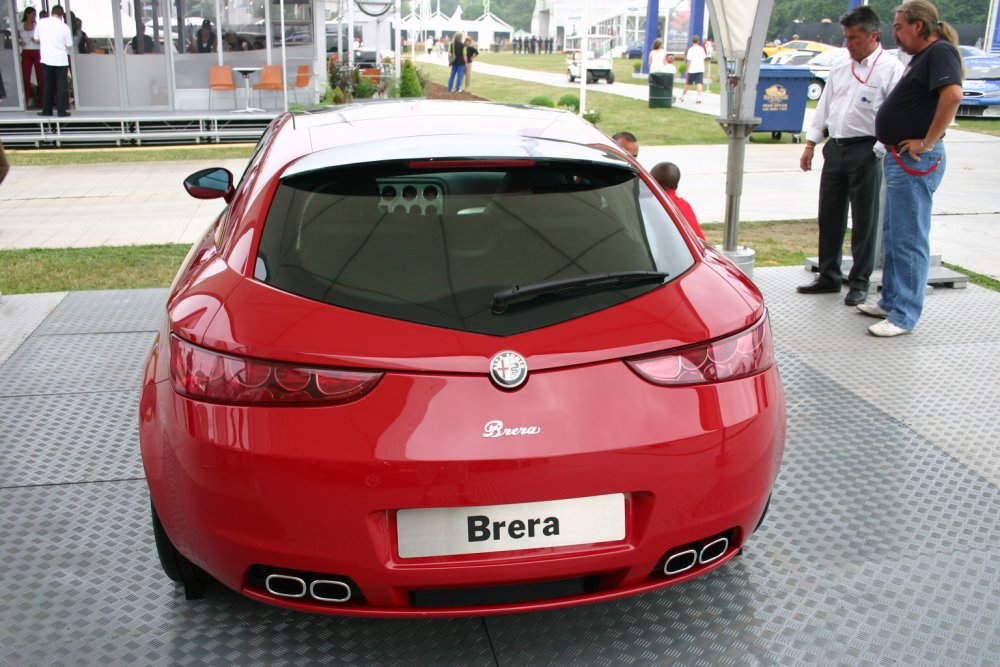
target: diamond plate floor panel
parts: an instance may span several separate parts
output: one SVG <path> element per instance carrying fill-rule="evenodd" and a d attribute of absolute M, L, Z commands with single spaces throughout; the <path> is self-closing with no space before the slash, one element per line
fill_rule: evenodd
<path fill-rule="evenodd" d="M 768 518 L 741 556 L 713 574 L 678 586 L 619 601 L 544 613 L 470 619 L 383 621 L 305 615 L 260 604 L 215 585 L 203 600 L 189 602 L 160 572 L 153 546 L 134 418 L 141 368 L 163 307 L 163 290 L 69 294 L 0 367 L 0 665 L 376 665 L 836 665 L 997 666 L 1000 660 L 1000 482 L 995 475 L 1000 423 L 995 417 L 1000 339 L 1000 294 L 977 288 L 933 293 L 917 333 L 899 340 L 875 340 L 863 331 L 872 320 L 853 313 L 837 299 L 796 295 L 793 287 L 809 277 L 798 267 L 754 271 L 768 301 L 788 404 L 788 448 Z"/>

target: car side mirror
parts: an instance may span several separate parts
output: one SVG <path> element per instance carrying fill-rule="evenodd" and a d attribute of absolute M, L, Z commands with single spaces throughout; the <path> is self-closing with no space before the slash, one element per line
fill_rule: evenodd
<path fill-rule="evenodd" d="M 198 199 L 205 199 L 224 198 L 227 203 L 231 201 L 234 191 L 232 172 L 224 168 L 210 168 L 193 173 L 184 180 L 184 187 L 191 196 Z"/>

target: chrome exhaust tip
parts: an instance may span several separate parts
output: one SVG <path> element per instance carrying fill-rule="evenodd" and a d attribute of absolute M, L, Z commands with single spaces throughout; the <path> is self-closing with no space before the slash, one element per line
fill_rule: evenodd
<path fill-rule="evenodd" d="M 352 594 L 350 586 L 346 583 L 342 581 L 332 580 L 314 580 L 309 586 L 309 595 L 315 599 L 322 601 L 339 603 L 346 602 L 351 598 Z"/>
<path fill-rule="evenodd" d="M 265 587 L 268 592 L 276 596 L 291 598 L 301 598 L 305 596 L 307 592 L 307 584 L 303 579 L 293 576 L 277 574 L 269 574 L 265 581 Z"/>
<path fill-rule="evenodd" d="M 725 536 L 706 544 L 701 550 L 698 561 L 701 564 L 706 564 L 714 561 L 723 556 L 727 551 L 729 542 Z"/>
<path fill-rule="evenodd" d="M 664 575 L 675 575 L 690 569 L 698 562 L 699 555 L 697 551 L 693 549 L 689 549 L 672 555 L 667 558 L 663 568 Z"/>

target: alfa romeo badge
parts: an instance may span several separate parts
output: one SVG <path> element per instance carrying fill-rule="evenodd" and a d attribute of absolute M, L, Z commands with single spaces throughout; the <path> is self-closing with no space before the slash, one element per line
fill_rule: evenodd
<path fill-rule="evenodd" d="M 505 389 L 513 389 L 524 383 L 528 375 L 528 369 L 525 359 L 518 353 L 511 351 L 501 351 L 494 355 L 490 361 L 490 376 L 493 382 L 498 386 Z"/>

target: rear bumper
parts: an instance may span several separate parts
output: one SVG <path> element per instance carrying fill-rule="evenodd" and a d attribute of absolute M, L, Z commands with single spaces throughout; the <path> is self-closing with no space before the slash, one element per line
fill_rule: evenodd
<path fill-rule="evenodd" d="M 152 500 L 170 538 L 181 552 L 224 584 L 257 600 L 312 612 L 376 616 L 423 616 L 501 613 L 553 608 L 620 597 L 684 581 L 721 565 L 738 552 L 761 518 L 782 456 L 785 431 L 784 399 L 776 367 L 750 378 L 699 388 L 662 388 L 638 381 L 622 363 L 584 368 L 594 386 L 628 386 L 572 416 L 582 422 L 557 440 L 460 438 L 466 418 L 481 425 L 473 379 L 443 381 L 440 394 L 469 393 L 468 408 L 448 397 L 449 411 L 437 415 L 434 395 L 414 396 L 419 389 L 404 376 L 388 376 L 375 393 L 397 409 L 390 417 L 365 411 L 374 399 L 334 408 L 268 409 L 213 405 L 181 398 L 166 383 L 146 385 L 141 428 L 142 449 Z M 397 509 L 480 506 L 616 494 L 626 494 L 626 536 L 621 541 L 454 556 L 400 558 L 396 540 Z M 272 595 L 251 574 L 254 565 L 273 571 L 344 577 L 356 585 L 356 595 L 342 604 Z M 556 372 L 548 383 L 538 375 L 532 380 L 537 397 L 505 412 L 514 424 L 542 424 L 543 431 L 569 417 L 544 397 L 561 395 Z M 665 554 L 725 534 L 727 550 L 712 561 L 668 577 L 661 572 Z M 486 590 L 486 595 L 461 596 L 468 589 Z"/>

